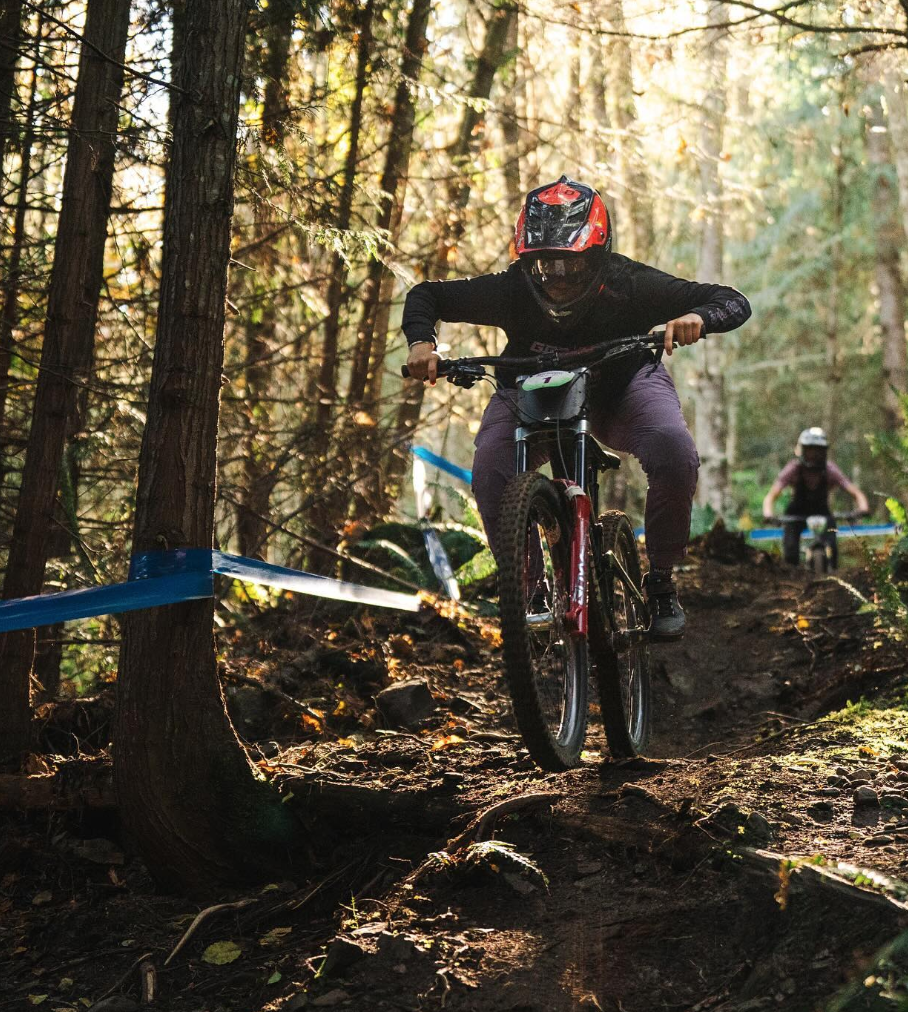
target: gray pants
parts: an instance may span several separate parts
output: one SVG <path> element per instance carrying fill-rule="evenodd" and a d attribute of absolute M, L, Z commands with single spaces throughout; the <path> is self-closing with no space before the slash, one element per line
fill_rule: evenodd
<path fill-rule="evenodd" d="M 589 414 L 590 429 L 607 447 L 637 456 L 648 479 L 645 521 L 647 551 L 651 567 L 668 568 L 682 561 L 689 536 L 691 508 L 700 460 L 684 419 L 673 381 L 661 363 L 654 371 L 650 365 L 638 371 L 616 402 L 597 402 L 593 392 Z M 516 456 L 513 437 L 515 390 L 500 390 L 490 400 L 475 439 L 476 451 L 473 464 L 473 490 L 493 553 L 496 553 L 500 503 L 504 488 L 516 472 Z M 547 456 L 531 448 L 531 467 L 539 467 Z"/>

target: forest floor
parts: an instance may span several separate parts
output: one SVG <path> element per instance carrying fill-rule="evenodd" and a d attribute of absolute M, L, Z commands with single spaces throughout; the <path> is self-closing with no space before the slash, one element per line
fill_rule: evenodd
<path fill-rule="evenodd" d="M 904 1009 L 908 962 L 896 943 L 908 906 L 908 724 L 908 659 L 898 635 L 880 628 L 870 576 L 858 569 L 818 581 L 759 552 L 712 553 L 701 545 L 680 575 L 690 628 L 684 642 L 654 650 L 655 736 L 647 758 L 615 763 L 594 720 L 580 767 L 564 775 L 541 774 L 522 747 L 510 717 L 493 620 L 378 614 L 268 612 L 223 638 L 225 684 L 235 725 L 271 776 L 306 774 L 314 786 L 360 795 L 360 807 L 339 806 L 336 825 L 312 827 L 310 862 L 317 876 L 190 899 L 157 893 L 139 861 L 124 851 L 113 812 L 5 814 L 0 826 L 0 1010 L 33 1008 L 127 1012 L 147 1007 L 186 1012 L 251 1012 L 301 1009 L 550 1012 L 597 1009 L 613 1012 L 729 1012 Z M 425 679 L 431 691 L 426 715 L 408 731 L 383 727 L 372 697 L 401 679 Z M 45 740 L 57 752 L 78 721 L 64 708 L 46 715 Z M 82 741 L 103 739 L 109 696 L 79 715 Z M 313 712 L 303 718 L 292 700 L 303 700 Z"/>

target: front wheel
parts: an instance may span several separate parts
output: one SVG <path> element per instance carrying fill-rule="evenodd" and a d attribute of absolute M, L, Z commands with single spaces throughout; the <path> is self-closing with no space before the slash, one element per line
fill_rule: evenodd
<path fill-rule="evenodd" d="M 651 692 L 646 609 L 637 598 L 642 583 L 640 560 L 633 530 L 626 516 L 619 511 L 610 511 L 600 516 L 600 570 L 602 577 L 599 607 L 591 613 L 591 622 L 599 620 L 595 637 L 591 627 L 591 641 L 594 645 L 593 664 L 599 686 L 602 716 L 610 752 L 614 758 L 632 757 L 645 750 L 650 728 Z"/>
<path fill-rule="evenodd" d="M 810 554 L 810 568 L 815 574 L 822 575 L 826 573 L 829 567 L 829 563 L 825 546 L 818 545 L 812 548 Z"/>
<path fill-rule="evenodd" d="M 561 771 L 577 765 L 586 731 L 588 667 L 586 639 L 569 633 L 563 618 L 570 605 L 570 554 L 571 526 L 557 487 L 547 478 L 533 471 L 513 478 L 502 497 L 499 530 L 499 584 L 501 628 L 506 673 L 518 728 L 533 759 L 543 769 Z"/>

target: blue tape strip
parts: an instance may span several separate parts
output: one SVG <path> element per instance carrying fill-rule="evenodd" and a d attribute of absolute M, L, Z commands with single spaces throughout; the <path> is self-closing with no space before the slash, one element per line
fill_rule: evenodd
<path fill-rule="evenodd" d="M 844 525 L 839 528 L 836 535 L 840 538 L 878 536 L 885 536 L 897 533 L 896 524 L 876 524 L 874 525 L 858 525 L 848 526 Z M 748 538 L 752 541 L 782 540 L 783 528 L 754 529 L 748 533 Z M 810 536 L 810 532 L 805 530 L 801 536 L 803 537 Z"/>
<path fill-rule="evenodd" d="M 410 451 L 413 455 L 468 484 L 472 485 L 472 471 L 459 466 L 421 446 L 411 446 Z"/>
<path fill-rule="evenodd" d="M 211 553 L 213 571 L 243 582 L 250 582 L 324 598 L 415 612 L 421 607 L 419 596 L 349 583 L 259 561 L 215 551 Z"/>
<path fill-rule="evenodd" d="M 331 599 L 416 612 L 420 607 L 419 596 L 352 584 L 242 557 L 205 549 L 179 549 L 138 554 L 131 559 L 129 583 L 65 591 L 0 602 L 0 632 L 51 625 L 72 620 L 125 612 L 213 597 L 213 574 L 218 573 L 234 579 Z"/>
<path fill-rule="evenodd" d="M 209 571 L 190 571 L 148 580 L 140 580 L 108 586 L 71 590 L 0 602 L 0 632 L 50 625 L 71 620 L 125 612 L 210 597 L 213 592 L 213 578 Z"/>

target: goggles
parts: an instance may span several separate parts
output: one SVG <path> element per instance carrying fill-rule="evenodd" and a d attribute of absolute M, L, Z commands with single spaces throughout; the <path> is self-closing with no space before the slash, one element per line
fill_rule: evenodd
<path fill-rule="evenodd" d="M 530 272 L 533 278 L 543 284 L 562 281 L 572 283 L 577 283 L 586 279 L 592 272 L 592 266 L 585 257 L 538 257 L 533 260 L 530 266 Z"/>

